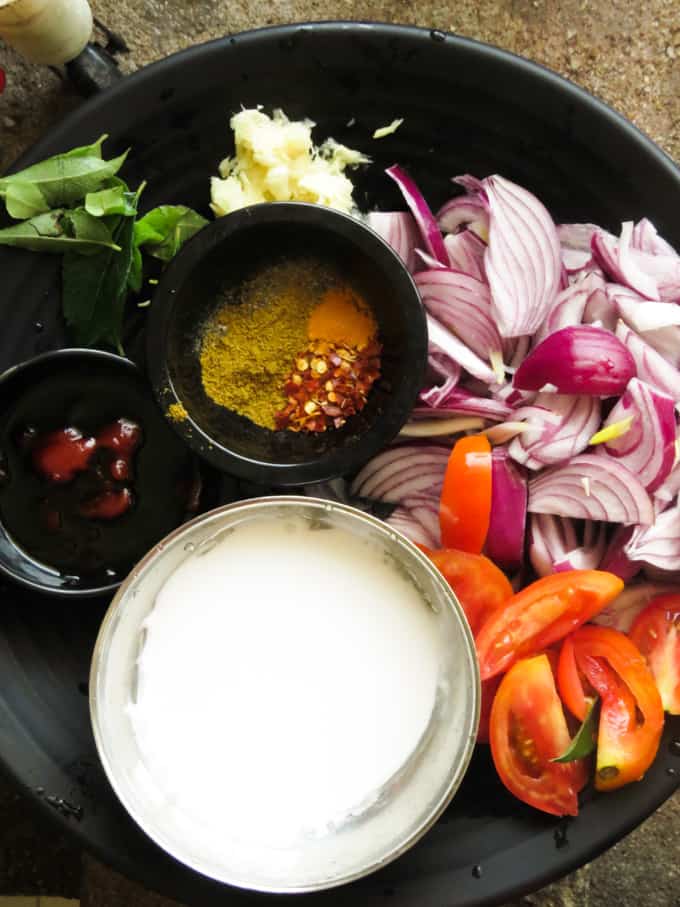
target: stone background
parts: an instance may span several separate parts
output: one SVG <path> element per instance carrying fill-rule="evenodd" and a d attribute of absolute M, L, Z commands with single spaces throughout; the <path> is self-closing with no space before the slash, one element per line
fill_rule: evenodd
<path fill-rule="evenodd" d="M 369 19 L 420 25 L 454 32 L 503 47 L 544 64 L 590 90 L 631 119 L 677 161 L 680 154 L 680 0 L 652 0 L 634 5 L 626 0 L 454 0 L 449 4 L 433 0 L 250 0 L 90 0 L 97 17 L 126 40 L 130 52 L 119 59 L 126 72 L 192 44 L 251 27 L 288 22 L 325 19 Z M 83 907 L 173 907 L 173 902 L 145 891 L 78 851 L 0 777 L 0 907 L 3 894 L 49 894 L 80 898 Z M 509 907 L 680 907 L 680 794 L 675 795 L 648 821 L 605 855 L 558 883 Z M 59 72 L 28 64 L 0 45 L 0 65 L 7 73 L 7 87 L 0 99 L 0 173 L 25 148 L 79 102 Z"/>

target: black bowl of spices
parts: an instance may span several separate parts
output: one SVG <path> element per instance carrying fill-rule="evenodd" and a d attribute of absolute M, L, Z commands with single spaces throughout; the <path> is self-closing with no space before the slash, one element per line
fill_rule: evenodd
<path fill-rule="evenodd" d="M 198 509 L 201 502 L 201 480 L 197 462 L 160 415 L 146 378 L 132 361 L 97 350 L 65 349 L 44 354 L 10 369 L 0 376 L 0 571 L 24 585 L 57 595 L 86 596 L 109 592 L 115 588 L 144 553 Z"/>
<path fill-rule="evenodd" d="M 147 333 L 147 359 L 156 396 L 170 423 L 193 450 L 223 471 L 269 486 L 299 486 L 352 472 L 394 438 L 408 418 L 422 383 L 427 357 L 427 328 L 423 307 L 413 281 L 398 255 L 374 232 L 357 219 L 325 207 L 302 203 L 267 203 L 244 208 L 213 222 L 187 243 L 163 275 L 152 302 Z"/>

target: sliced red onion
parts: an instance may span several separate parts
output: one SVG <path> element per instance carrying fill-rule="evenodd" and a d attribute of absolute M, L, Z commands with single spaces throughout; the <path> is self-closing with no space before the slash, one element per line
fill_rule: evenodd
<path fill-rule="evenodd" d="M 387 524 L 404 535 L 411 541 L 416 544 L 420 544 L 432 549 L 436 549 L 440 547 L 440 535 L 439 530 L 436 536 L 430 533 L 420 520 L 408 509 L 400 505 L 392 513 L 386 520 Z"/>
<path fill-rule="evenodd" d="M 641 567 L 640 563 L 632 561 L 625 552 L 626 547 L 636 530 L 635 526 L 621 526 L 616 529 L 612 537 L 602 560 L 601 569 L 614 574 L 618 576 L 626 582 L 636 576 L 640 571 Z"/>
<path fill-rule="evenodd" d="M 418 247 L 415 251 L 416 258 L 420 265 L 424 266 L 424 268 L 430 270 L 434 269 L 447 270 L 449 265 L 444 265 L 432 256 L 420 249 Z"/>
<path fill-rule="evenodd" d="M 676 585 L 666 585 L 655 583 L 644 582 L 626 586 L 620 594 L 591 620 L 595 623 L 602 626 L 610 627 L 624 633 L 628 633 L 639 613 L 647 607 L 652 600 L 658 596 L 680 592 L 680 588 Z"/>
<path fill-rule="evenodd" d="M 680 366 L 680 326 L 670 326 L 668 327 L 646 331 L 643 339 L 652 347 L 668 362 L 677 370 Z"/>
<path fill-rule="evenodd" d="M 416 250 L 420 237 L 418 228 L 412 215 L 407 212 L 385 212 L 376 211 L 367 213 L 366 220 L 367 225 L 382 237 L 397 253 L 411 273 L 415 271 L 417 264 Z"/>
<path fill-rule="evenodd" d="M 590 250 L 584 251 L 562 247 L 561 254 L 562 264 L 569 275 L 580 272 L 586 268 L 593 259 Z"/>
<path fill-rule="evenodd" d="M 488 214 L 486 206 L 480 197 L 475 194 L 456 196 L 448 201 L 437 213 L 437 221 L 440 228 L 445 234 L 454 234 L 466 227 L 475 233 L 483 235 L 488 232 Z"/>
<path fill-rule="evenodd" d="M 665 255 L 677 257 L 677 253 L 672 246 L 659 236 L 653 223 L 646 218 L 642 218 L 635 226 L 633 230 L 631 243 L 633 248 L 654 255 Z"/>
<path fill-rule="evenodd" d="M 529 559 L 536 573 L 541 577 L 554 573 L 554 564 L 565 558 L 568 552 L 576 548 L 578 541 L 574 525 L 571 520 L 547 514 L 531 514 L 529 522 Z"/>
<path fill-rule="evenodd" d="M 485 258 L 485 268 L 491 290 L 493 309 L 501 335 L 509 337 L 533 334 L 545 318 L 559 290 L 562 269 L 559 242 L 554 223 L 542 203 L 530 192 L 499 176 L 491 176 L 482 182 L 490 213 L 489 242 Z"/>
<path fill-rule="evenodd" d="M 484 265 L 484 257 L 487 247 L 485 242 L 472 230 L 465 230 L 459 233 L 444 236 L 444 244 L 448 254 L 450 267 L 483 281 L 486 280 Z"/>
<path fill-rule="evenodd" d="M 527 487 L 526 478 L 518 467 L 509 459 L 507 451 L 502 448 L 495 448 L 492 453 L 492 497 L 489 527 L 485 544 L 485 552 L 492 561 L 504 569 L 515 569 L 521 566 L 523 560 L 527 505 Z"/>
<path fill-rule="evenodd" d="M 529 501 L 528 508 L 531 513 L 545 513 L 575 518 L 620 523 L 627 525 L 636 524 L 647 526 L 654 522 L 654 511 L 650 497 L 635 475 L 615 460 L 582 453 L 566 464 L 545 470 L 529 482 Z"/>
<path fill-rule="evenodd" d="M 440 503 L 438 495 L 411 495 L 403 499 L 401 506 L 407 509 L 413 518 L 415 518 L 426 531 L 434 543 L 435 548 L 441 547 L 440 523 L 439 515 Z"/>
<path fill-rule="evenodd" d="M 616 335 L 628 349 L 635 363 L 638 377 L 645 381 L 658 390 L 669 395 L 675 402 L 680 401 L 680 372 L 669 363 L 662 355 L 624 323 L 620 320 L 616 329 Z"/>
<path fill-rule="evenodd" d="M 592 273 L 585 279 L 590 281 L 592 288 L 583 315 L 583 322 L 591 324 L 597 322 L 606 329 L 614 333 L 618 319 L 618 310 L 608 293 L 609 285 L 599 275 Z"/>
<path fill-rule="evenodd" d="M 387 174 L 397 183 L 408 206 L 414 217 L 425 246 L 425 250 L 437 260 L 448 266 L 448 257 L 439 227 L 427 203 L 411 177 L 397 164 L 385 170 Z"/>
<path fill-rule="evenodd" d="M 554 387 L 556 393 L 612 396 L 622 393 L 631 377 L 635 375 L 635 365 L 633 357 L 616 335 L 605 329 L 589 325 L 578 325 L 563 328 L 551 334 L 536 347 L 524 361 L 514 376 L 513 387 L 527 390 L 539 390 L 548 385 Z"/>
<path fill-rule="evenodd" d="M 624 393 L 611 411 L 604 423 L 605 428 L 632 416 L 632 422 L 624 434 L 603 444 L 600 453 L 604 456 L 615 458 L 633 472 L 644 487 L 651 493 L 658 488 L 671 472 L 675 457 L 675 446 L 676 424 L 674 400 L 669 396 L 656 390 L 644 381 L 634 378 L 629 383 Z"/>
<path fill-rule="evenodd" d="M 561 572 L 573 570 L 598 569 L 605 553 L 607 527 L 605 523 L 597 523 L 587 520 L 584 525 L 582 545 L 569 550 L 559 559 L 553 563 L 553 572 Z"/>
<path fill-rule="evenodd" d="M 621 234 L 618 240 L 614 240 L 602 231 L 598 230 L 593 235 L 591 241 L 591 247 L 594 257 L 606 273 L 616 282 L 630 287 L 647 299 L 658 299 L 658 289 L 657 282 L 640 268 L 636 258 L 631 249 L 633 222 L 624 222 L 622 226 Z"/>
<path fill-rule="evenodd" d="M 670 255 L 652 254 L 632 248 L 631 256 L 639 270 L 649 276 L 654 282 L 656 286 L 656 294 L 650 298 L 674 302 L 680 301 L 680 258 L 674 253 Z"/>
<path fill-rule="evenodd" d="M 452 332 L 477 355 L 485 360 L 502 362 L 502 342 L 491 314 L 491 300 L 488 285 L 467 274 L 450 269 L 425 270 L 415 275 L 415 282 L 426 310 L 440 323 Z"/>
<path fill-rule="evenodd" d="M 518 409 L 513 416 L 513 420 L 526 420 L 530 428 L 512 441 L 509 448 L 509 454 L 517 462 L 533 470 L 560 463 L 570 459 L 586 449 L 590 439 L 600 425 L 601 409 L 599 399 L 595 397 L 540 393 L 532 405 Z"/>
<path fill-rule="evenodd" d="M 549 335 L 565 327 L 582 324 L 584 312 L 591 292 L 588 286 L 584 286 L 582 281 L 567 287 L 558 294 L 552 307 L 543 323 L 534 336 L 535 343 L 539 343 Z"/>
<path fill-rule="evenodd" d="M 668 504 L 675 499 L 680 491 L 680 462 L 673 467 L 665 481 L 654 491 L 654 497 L 664 504 Z"/>
<path fill-rule="evenodd" d="M 680 306 L 672 302 L 652 301 L 646 300 L 640 297 L 632 291 L 618 287 L 614 289 L 608 289 L 608 295 L 615 304 L 620 315 L 627 324 L 637 332 L 647 332 L 680 325 Z"/>
<path fill-rule="evenodd" d="M 431 315 L 427 314 L 428 334 L 430 347 L 434 347 L 435 351 L 446 355 L 475 377 L 489 385 L 497 382 L 497 377 L 490 367 L 460 340 Z"/>
<path fill-rule="evenodd" d="M 452 386 L 456 385 L 460 379 L 462 371 L 461 366 L 443 352 L 430 345 L 428 352 L 428 366 L 431 373 L 438 378 L 445 382 L 452 382 Z"/>
<path fill-rule="evenodd" d="M 351 485 L 350 494 L 354 496 L 395 503 L 400 503 L 405 496 L 427 492 L 434 494 L 440 493 L 450 453 L 450 446 L 430 444 L 401 444 L 383 451 L 367 463 L 360 471 Z"/>
<path fill-rule="evenodd" d="M 513 411 L 511 407 L 501 401 L 491 398 L 480 397 L 462 388 L 456 387 L 450 387 L 445 394 L 436 393 L 439 389 L 435 388 L 421 392 L 420 399 L 430 407 L 434 407 L 449 414 L 475 415 L 488 420 L 499 421 L 509 419 Z M 433 411 L 416 408 L 413 413 L 426 412 L 431 415 Z"/>
<path fill-rule="evenodd" d="M 676 504 L 658 514 L 652 526 L 642 527 L 636 531 L 626 547 L 625 553 L 631 560 L 643 562 L 667 571 L 675 571 L 680 570 L 680 504 Z"/>
<path fill-rule="evenodd" d="M 590 253 L 592 237 L 596 233 L 600 233 L 611 240 L 615 241 L 616 237 L 594 224 L 588 223 L 573 223 L 569 224 L 561 224 L 557 225 L 556 229 L 559 241 L 564 248 L 586 252 Z"/>

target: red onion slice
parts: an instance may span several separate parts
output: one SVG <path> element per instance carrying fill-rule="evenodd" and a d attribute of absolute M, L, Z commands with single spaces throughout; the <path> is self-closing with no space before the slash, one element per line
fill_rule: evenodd
<path fill-rule="evenodd" d="M 538 199 L 526 190 L 499 176 L 491 176 L 482 182 L 490 213 L 489 242 L 485 258 L 485 268 L 491 290 L 493 309 L 501 335 L 509 337 L 533 334 L 543 321 L 559 290 L 562 269 L 559 242 L 554 224 L 548 212 Z"/>
<path fill-rule="evenodd" d="M 350 488 L 350 495 L 389 502 L 398 503 L 406 496 L 428 491 L 435 495 L 440 493 L 450 453 L 450 446 L 430 444 L 401 444 L 383 451 L 367 463 L 356 476 Z"/>
<path fill-rule="evenodd" d="M 411 177 L 397 164 L 385 170 L 387 174 L 397 183 L 420 231 L 427 252 L 443 264 L 448 266 L 448 257 L 439 227 L 427 203 Z"/>
<path fill-rule="evenodd" d="M 488 385 L 496 383 L 497 377 L 490 367 L 461 341 L 429 313 L 427 317 L 428 333 L 430 348 L 444 354 L 456 362 L 469 373 Z"/>
<path fill-rule="evenodd" d="M 656 516 L 655 522 L 650 526 L 641 528 L 634 534 L 625 549 L 626 554 L 632 561 L 640 561 L 667 571 L 675 571 L 680 570 L 680 504 L 676 504 Z"/>
<path fill-rule="evenodd" d="M 527 485 L 525 477 L 517 466 L 509 459 L 507 451 L 502 448 L 495 448 L 492 452 L 492 497 L 489 527 L 485 544 L 485 552 L 492 561 L 504 569 L 517 569 L 523 561 L 527 506 Z"/>
<path fill-rule="evenodd" d="M 632 417 L 631 425 L 624 434 L 602 445 L 600 455 L 615 458 L 633 472 L 644 487 L 650 492 L 658 488 L 671 472 L 675 457 L 675 443 L 676 425 L 674 401 L 670 397 L 636 378 L 630 380 L 626 390 L 604 422 L 604 428 Z"/>
<path fill-rule="evenodd" d="M 650 497 L 635 475 L 615 460 L 587 454 L 583 454 L 572 459 L 569 463 L 547 469 L 530 481 L 528 510 L 532 513 L 544 513 L 581 519 L 586 519 L 625 524 L 650 525 L 654 520 L 654 511 Z"/>
<path fill-rule="evenodd" d="M 658 352 L 649 344 L 620 320 L 616 329 L 616 335 L 628 349 L 632 356 L 636 366 L 637 376 L 658 390 L 669 395 L 675 402 L 680 401 L 680 372 L 675 368 Z"/>
<path fill-rule="evenodd" d="M 417 517 L 412 511 L 400 505 L 391 514 L 386 521 L 392 528 L 400 532 L 415 544 L 420 544 L 433 549 L 440 547 L 440 536 L 439 531 L 436 536 L 430 533 L 428 529 Z"/>
<path fill-rule="evenodd" d="M 605 523 L 597 523 L 590 521 L 586 521 L 583 531 L 583 544 L 570 550 L 553 563 L 553 572 L 560 572 L 585 569 L 598 569 L 604 556 L 606 548 L 606 536 L 607 528 Z"/>
<path fill-rule="evenodd" d="M 418 262 L 416 250 L 420 237 L 417 225 L 412 215 L 407 212 L 383 212 L 375 211 L 369 213 L 366 218 L 367 225 L 377 233 L 390 245 L 403 261 L 410 273 L 415 272 Z"/>
<path fill-rule="evenodd" d="M 556 393 L 610 396 L 621 394 L 631 378 L 635 375 L 635 363 L 631 354 L 617 336 L 608 330 L 590 325 L 578 325 L 563 328 L 551 334 L 536 347 L 524 361 L 514 376 L 513 387 L 526 390 L 540 390 L 547 385 L 553 386 Z"/>
<path fill-rule="evenodd" d="M 485 242 L 471 230 L 465 230 L 456 234 L 450 234 L 444 237 L 444 242 L 449 258 L 449 264 L 452 269 L 458 270 L 482 281 L 486 280 L 484 265 L 484 257 L 487 247 Z"/>
<path fill-rule="evenodd" d="M 529 430 L 516 437 L 510 444 L 509 453 L 514 460 L 533 470 L 560 463 L 570 459 L 586 449 L 590 439 L 599 427 L 601 409 L 599 399 L 595 397 L 554 394 L 539 394 L 532 405 L 518 409 L 513 416 L 513 420 L 528 420 Z"/>
<path fill-rule="evenodd" d="M 641 564 L 630 560 L 624 550 L 636 530 L 635 526 L 621 526 L 616 529 L 612 537 L 602 560 L 601 569 L 614 574 L 618 576 L 626 582 L 633 578 L 640 572 Z"/>
<path fill-rule="evenodd" d="M 593 235 L 591 241 L 591 248 L 595 259 L 612 280 L 618 283 L 626 285 L 648 299 L 658 299 L 658 289 L 657 282 L 640 268 L 636 259 L 631 250 L 631 245 L 633 230 L 633 222 L 624 222 L 622 226 L 621 234 L 618 240 L 614 240 L 602 231 L 598 230 Z"/>
<path fill-rule="evenodd" d="M 541 577 L 554 573 L 554 564 L 562 559 L 579 544 L 574 525 L 571 520 L 547 514 L 531 514 L 529 522 L 529 559 L 536 573 Z"/>
<path fill-rule="evenodd" d="M 635 226 L 632 232 L 632 237 L 631 241 L 632 247 L 641 251 L 654 255 L 667 255 L 673 257 L 678 257 L 676 252 L 670 244 L 660 237 L 653 223 L 646 218 L 642 218 Z"/>
<path fill-rule="evenodd" d="M 493 421 L 501 421 L 509 419 L 513 412 L 511 407 L 499 400 L 491 398 L 480 397 L 462 388 L 449 387 L 444 395 L 437 392 L 444 388 L 435 388 L 421 392 L 420 399 L 426 404 L 450 415 L 455 414 L 472 415 Z M 416 408 L 413 413 L 428 412 L 428 417 L 434 414 L 431 410 Z"/>
<path fill-rule="evenodd" d="M 414 279 L 425 308 L 437 321 L 452 332 L 475 353 L 483 359 L 502 361 L 502 342 L 491 314 L 491 300 L 488 285 L 469 275 L 450 269 L 420 271 Z"/>
<path fill-rule="evenodd" d="M 626 586 L 620 594 L 592 619 L 593 623 L 603 626 L 610 627 L 624 633 L 629 632 L 637 615 L 648 606 L 653 599 L 661 595 L 676 593 L 680 592 L 680 587 L 672 585 L 664 585 L 644 582 Z"/>

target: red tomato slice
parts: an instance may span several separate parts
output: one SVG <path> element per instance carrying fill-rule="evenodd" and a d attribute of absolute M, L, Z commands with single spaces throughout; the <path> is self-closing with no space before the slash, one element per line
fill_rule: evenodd
<path fill-rule="evenodd" d="M 502 679 L 491 708 L 490 739 L 492 756 L 498 773 L 506 787 L 518 798 L 533 807 L 554 815 L 578 815 L 577 795 L 587 781 L 587 766 L 585 760 L 566 763 L 555 763 L 550 760 L 560 756 L 568 749 L 571 740 L 561 703 L 557 694 L 553 674 L 548 656 L 541 654 L 516 663 Z"/>
<path fill-rule="evenodd" d="M 485 435 L 472 435 L 461 438 L 455 445 L 449 458 L 441 495 L 439 516 L 443 546 L 478 554 L 482 551 L 489 527 L 491 506 L 492 470 L 491 444 Z"/>
<path fill-rule="evenodd" d="M 558 672 L 560 692 L 568 706 L 579 718 L 578 692 L 574 693 L 574 675 L 575 671 L 586 679 L 601 701 L 597 748 L 596 789 L 612 790 L 642 777 L 654 759 L 659 745 L 664 719 L 662 702 L 652 674 L 640 652 L 629 638 L 616 629 L 594 626 L 580 627 L 562 647 Z"/>
<path fill-rule="evenodd" d="M 637 616 L 629 633 L 631 639 L 645 658 L 659 689 L 664 710 L 674 715 L 680 715 L 680 594 L 657 597 Z"/>
<path fill-rule="evenodd" d="M 484 681 L 481 685 L 481 698 L 480 719 L 478 728 L 477 739 L 477 743 L 489 743 L 490 739 L 490 722 L 492 706 L 498 689 L 502 679 L 502 675 L 498 675 L 490 680 Z"/>
<path fill-rule="evenodd" d="M 503 572 L 485 556 L 451 549 L 444 549 L 435 551 L 424 551 L 443 575 L 460 601 L 473 633 L 476 634 L 484 621 L 495 611 L 502 607 L 513 594 L 512 586 Z"/>
<path fill-rule="evenodd" d="M 596 614 L 621 592 L 624 581 L 610 573 L 593 570 L 574 570 L 550 575 L 534 582 L 508 600 L 502 609 L 491 614 L 482 626 L 476 638 L 476 643 L 482 681 L 508 669 L 520 657 L 543 650 L 564 637 Z"/>

